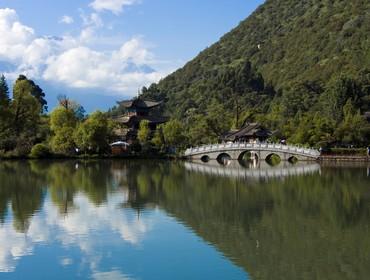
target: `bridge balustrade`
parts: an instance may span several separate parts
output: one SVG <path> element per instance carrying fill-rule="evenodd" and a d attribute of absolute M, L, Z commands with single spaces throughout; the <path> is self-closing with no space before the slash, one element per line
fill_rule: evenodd
<path fill-rule="evenodd" d="M 187 149 L 185 153 L 186 156 L 202 153 L 210 152 L 214 152 L 226 150 L 239 150 L 243 149 L 250 150 L 266 150 L 274 152 L 274 151 L 279 152 L 279 151 L 299 154 L 306 155 L 310 155 L 316 157 L 320 155 L 320 154 L 317 150 L 306 148 L 296 146 L 292 146 L 277 144 L 272 144 L 262 143 L 258 144 L 248 143 L 225 143 L 221 144 L 205 145 L 199 147 L 191 148 Z"/>

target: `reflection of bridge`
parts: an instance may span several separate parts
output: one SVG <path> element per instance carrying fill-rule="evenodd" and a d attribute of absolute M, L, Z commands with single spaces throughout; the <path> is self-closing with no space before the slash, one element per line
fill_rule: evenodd
<path fill-rule="evenodd" d="M 261 160 L 267 160 L 271 155 L 275 155 L 279 156 L 281 160 L 290 160 L 294 158 L 304 161 L 310 161 L 318 159 L 320 155 L 320 152 L 314 149 L 300 147 L 287 145 L 263 143 L 259 144 L 241 143 L 227 143 L 223 144 L 208 145 L 194 148 L 186 149 L 185 156 L 193 160 L 201 160 L 205 162 L 212 160 L 224 161 L 225 158 L 229 159 L 238 160 L 242 159 L 247 152 L 251 153 L 255 157 Z"/>
<path fill-rule="evenodd" d="M 201 163 L 185 162 L 185 168 L 190 171 L 219 176 L 225 177 L 244 178 L 264 179 L 285 177 L 301 175 L 306 174 L 312 174 L 318 172 L 320 172 L 321 168 L 319 164 L 315 163 L 307 164 L 281 164 L 275 167 L 270 166 L 265 168 L 245 168 L 239 165 L 234 167 L 229 166 L 225 167 L 218 164 L 216 165 Z"/>

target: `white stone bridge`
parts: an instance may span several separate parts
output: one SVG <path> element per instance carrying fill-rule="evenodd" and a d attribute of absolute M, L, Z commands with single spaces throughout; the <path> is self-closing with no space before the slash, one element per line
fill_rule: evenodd
<path fill-rule="evenodd" d="M 320 152 L 314 149 L 295 146 L 278 144 L 268 143 L 253 144 L 251 143 L 226 143 L 222 144 L 207 145 L 188 149 L 184 152 L 186 157 L 191 160 L 200 160 L 204 162 L 207 162 L 211 160 L 216 160 L 220 163 L 225 163 L 225 160 L 241 160 L 247 152 L 253 159 L 258 160 L 268 160 L 273 155 L 279 156 L 282 161 L 291 161 L 294 159 L 302 161 L 312 161 L 317 160 L 320 156 Z"/>

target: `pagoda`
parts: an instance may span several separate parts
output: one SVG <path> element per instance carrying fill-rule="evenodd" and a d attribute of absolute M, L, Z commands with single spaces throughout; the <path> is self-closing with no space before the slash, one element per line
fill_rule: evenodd
<path fill-rule="evenodd" d="M 119 106 L 123 107 L 126 113 L 113 119 L 120 125 L 120 128 L 116 130 L 116 134 L 119 138 L 119 140 L 125 141 L 128 143 L 133 143 L 137 138 L 137 134 L 140 126 L 140 122 L 144 120 L 148 120 L 150 130 L 154 133 L 158 126 L 168 121 L 168 118 L 159 115 L 159 108 L 162 104 L 162 102 L 156 102 L 143 99 L 139 97 L 134 99 L 118 102 Z"/>

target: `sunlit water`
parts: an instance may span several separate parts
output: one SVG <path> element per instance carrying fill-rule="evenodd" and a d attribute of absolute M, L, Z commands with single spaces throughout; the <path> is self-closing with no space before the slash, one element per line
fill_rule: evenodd
<path fill-rule="evenodd" d="M 282 164 L 276 167 L 260 166 L 248 167 L 235 164 L 225 167 L 215 164 L 130 161 L 108 161 L 92 162 L 70 161 L 16 161 L 12 162 L 0 162 L 0 279 L 248 279 L 370 279 L 370 167 L 365 164 L 338 166 L 321 166 L 317 164 Z"/>

